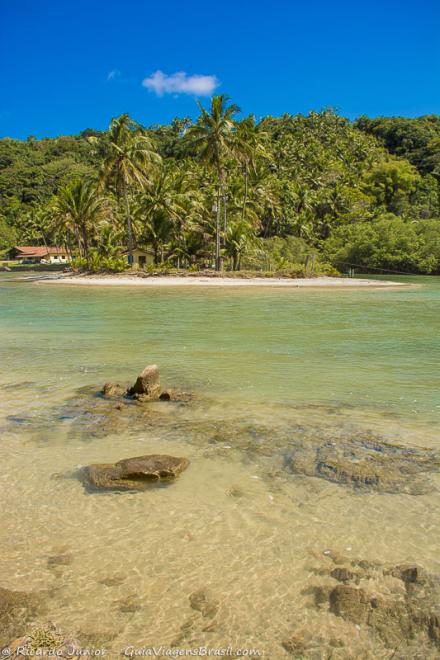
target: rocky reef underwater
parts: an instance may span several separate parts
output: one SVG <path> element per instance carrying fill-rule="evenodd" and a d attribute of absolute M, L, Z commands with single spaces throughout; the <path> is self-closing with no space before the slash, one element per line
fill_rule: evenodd
<path fill-rule="evenodd" d="M 92 387 L 81 388 L 74 396 L 42 414 L 22 412 L 8 418 L 3 431 L 17 428 L 41 440 L 54 424 L 68 424 L 67 438 L 87 442 L 124 433 L 140 434 L 159 429 L 165 449 L 168 438 L 178 433 L 196 450 L 209 451 L 211 456 L 223 456 L 226 447 L 235 449 L 246 464 L 258 462 L 266 479 L 274 481 L 278 478 L 307 481 L 324 480 L 360 496 L 371 493 L 417 497 L 436 491 L 440 466 L 440 452 L 434 449 L 394 442 L 364 428 L 354 429 L 352 424 L 302 424 L 286 410 L 276 424 L 248 418 L 243 410 L 229 408 L 225 416 L 207 415 L 203 411 L 214 409 L 216 404 L 209 396 L 162 387 L 158 366 L 149 364 L 139 375 L 133 385 L 106 383 L 102 388 Z M 358 645 L 355 655 L 337 635 L 325 637 L 319 629 L 299 627 L 279 642 L 273 656 L 320 659 L 378 658 L 421 659 L 440 657 L 440 577 L 430 573 L 417 563 L 378 563 L 364 558 L 354 559 L 324 548 L 312 556 L 308 568 L 310 579 L 305 594 L 311 608 L 331 615 L 353 629 L 354 637 L 361 626 L 372 640 L 368 649 Z M 13 657 L 21 647 L 48 655 L 48 649 L 58 649 L 57 657 L 67 657 L 90 640 L 82 638 L 80 632 L 64 632 L 45 618 L 46 605 L 54 596 L 54 592 L 27 593 L 0 588 L 0 646 L 8 647 Z M 193 479 L 194 469 L 187 457 L 170 455 L 165 453 L 122 457 L 116 462 L 92 463 L 65 474 L 54 474 L 55 479 L 80 479 L 86 495 L 94 497 L 101 491 L 135 492 L 172 485 L 176 478 Z M 207 629 L 219 614 L 215 598 L 203 590 L 188 595 L 190 605 Z M 61 554 L 47 559 L 50 566 L 60 570 L 71 559 Z M 191 625 L 175 643 L 181 645 L 188 641 L 191 631 Z M 128 611 L 136 605 L 127 601 Z"/>

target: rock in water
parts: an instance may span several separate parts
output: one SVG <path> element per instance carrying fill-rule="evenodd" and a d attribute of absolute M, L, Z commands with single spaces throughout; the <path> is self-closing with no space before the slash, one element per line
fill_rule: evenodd
<path fill-rule="evenodd" d="M 426 476 L 429 472 L 437 472 L 440 467 L 440 456 L 438 452 L 428 449 L 391 444 L 378 439 L 358 437 L 337 442 L 309 443 L 299 443 L 292 448 L 290 457 L 287 461 L 287 466 L 290 471 L 327 480 L 341 485 L 363 490 L 373 490 L 390 493 L 405 493 L 413 495 L 425 494 L 432 488 Z"/>
<path fill-rule="evenodd" d="M 148 365 L 141 373 L 138 377 L 133 387 L 127 393 L 133 396 L 140 396 L 147 397 L 150 399 L 158 399 L 161 393 L 159 369 L 157 365 Z"/>
<path fill-rule="evenodd" d="M 66 635 L 51 622 L 34 628 L 30 633 L 23 637 L 15 640 L 9 643 L 9 657 L 31 656 L 44 657 L 59 657 L 63 658 L 76 657 L 84 655 L 90 655 L 87 649 L 81 650 L 78 640 Z"/>
<path fill-rule="evenodd" d="M 25 632 L 26 625 L 37 615 L 44 611 L 44 606 L 41 600 L 36 594 L 17 591 L 13 591 L 0 587 L 0 647 L 8 644 L 15 637 Z"/>
<path fill-rule="evenodd" d="M 189 464 L 188 458 L 176 457 L 165 455 L 149 455 L 124 459 L 114 464 L 93 464 L 86 469 L 89 483 L 99 489 L 145 490 L 154 481 L 175 479 Z"/>
<path fill-rule="evenodd" d="M 209 593 L 202 589 L 198 591 L 191 594 L 189 598 L 191 608 L 201 613 L 203 617 L 208 618 L 213 618 L 216 616 L 219 607 L 217 601 L 215 601 Z"/>
<path fill-rule="evenodd" d="M 330 575 L 335 579 L 341 582 L 345 583 L 350 581 L 354 579 L 355 575 L 354 573 L 346 568 L 342 567 L 337 567 L 331 571 Z"/>
<path fill-rule="evenodd" d="M 330 609 L 333 613 L 357 624 L 361 624 L 367 621 L 370 604 L 370 599 L 363 590 L 349 585 L 337 585 L 329 594 L 329 599 Z"/>
<path fill-rule="evenodd" d="M 364 626 L 381 640 L 390 649 L 402 648 L 416 640 L 420 648 L 420 655 L 406 655 L 397 657 L 440 657 L 437 652 L 440 647 L 440 616 L 438 610 L 440 591 L 440 580 L 438 576 L 432 575 L 416 564 L 389 566 L 371 563 L 367 561 L 345 558 L 350 567 L 338 566 L 328 571 L 334 579 L 344 582 L 333 587 L 325 583 L 311 588 L 314 594 L 316 607 L 320 609 L 327 606 L 331 613 L 357 626 Z M 329 556 L 332 561 L 339 564 L 344 558 Z M 325 574 L 320 565 L 319 574 Z"/>
<path fill-rule="evenodd" d="M 127 390 L 125 388 L 115 383 L 108 382 L 103 385 L 102 393 L 106 398 L 119 397 L 123 396 Z"/>

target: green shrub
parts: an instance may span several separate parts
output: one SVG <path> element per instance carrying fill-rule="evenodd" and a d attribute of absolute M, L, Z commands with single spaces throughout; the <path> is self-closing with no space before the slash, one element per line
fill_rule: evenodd
<path fill-rule="evenodd" d="M 128 266 L 126 260 L 122 257 L 104 257 L 99 255 L 97 251 L 92 251 L 88 260 L 82 257 L 75 260 L 75 267 L 84 272 L 99 273 L 111 273 L 122 272 L 126 270 Z"/>

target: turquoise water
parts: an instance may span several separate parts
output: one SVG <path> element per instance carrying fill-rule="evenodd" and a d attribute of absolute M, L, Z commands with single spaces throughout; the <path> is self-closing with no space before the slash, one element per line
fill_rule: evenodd
<path fill-rule="evenodd" d="M 0 279 L 0 416 L 3 506 L 0 540 L 4 556 L 0 572 L 0 587 L 29 590 L 53 589 L 49 617 L 86 640 L 98 639 L 116 655 L 125 644 L 167 643 L 254 646 L 273 658 L 288 657 L 280 642 L 299 623 L 327 632 L 336 628 L 348 645 L 354 643 L 352 628 L 313 610 L 304 592 L 310 582 L 310 557 L 329 549 L 386 562 L 417 561 L 439 573 L 438 534 L 440 503 L 437 474 L 431 477 L 437 487 L 420 496 L 371 492 L 361 494 L 324 480 L 289 474 L 283 467 L 284 448 L 298 437 L 349 437 L 363 432 L 410 446 L 439 448 L 440 278 L 395 278 L 415 286 L 385 289 L 340 290 L 212 288 L 83 288 L 11 281 L 10 275 Z M 191 459 L 190 469 L 169 488 L 147 493 L 90 495 L 74 473 L 79 466 L 156 452 L 184 455 Z M 108 429 L 85 415 L 104 381 L 130 383 L 146 364 L 159 364 L 163 384 L 195 393 L 195 403 L 184 408 L 154 404 L 143 422 L 120 420 Z M 211 629 L 188 604 L 191 592 L 209 587 L 219 610 Z M 68 552 L 73 563 L 54 571 L 47 562 L 51 555 Z M 386 657 L 363 632 L 358 641 L 371 650 L 371 657 Z M 135 609 L 117 605 L 128 596 L 138 601 Z M 118 584 L 110 588 L 103 583 L 116 576 Z"/>
<path fill-rule="evenodd" d="M 94 382 L 87 374 L 93 372 L 101 379 L 130 378 L 145 363 L 157 362 L 167 380 L 203 388 L 213 394 L 250 401 L 340 403 L 374 407 L 400 415 L 409 420 L 422 419 L 437 424 L 440 419 L 440 407 L 437 390 L 440 361 L 440 278 L 405 278 L 405 282 L 417 282 L 418 288 L 356 291 L 202 289 L 110 290 L 93 288 L 86 290 L 53 286 L 9 284 L 0 288 L 0 300 L 3 377 L 8 382 L 8 374 L 25 367 L 26 377 L 32 380 L 42 369 L 47 378 L 72 381 L 73 386 Z"/>

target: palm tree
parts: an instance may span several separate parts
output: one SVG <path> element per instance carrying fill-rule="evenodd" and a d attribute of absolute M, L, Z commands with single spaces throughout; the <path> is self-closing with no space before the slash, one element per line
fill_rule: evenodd
<path fill-rule="evenodd" d="M 254 203 L 261 221 L 261 226 L 260 233 L 264 238 L 276 234 L 277 228 L 277 220 L 282 213 L 283 208 L 280 189 L 282 184 L 275 174 L 268 172 L 266 168 L 259 168 L 257 175 L 257 184 L 254 190 Z"/>
<path fill-rule="evenodd" d="M 137 204 L 134 210 L 134 218 L 145 241 L 152 244 L 154 255 L 156 265 L 159 261 L 159 250 L 161 250 L 160 260 L 163 261 L 163 252 L 164 244 L 175 238 L 185 223 L 185 217 L 187 213 L 188 191 L 185 190 L 181 172 L 175 168 L 171 167 L 155 173 L 137 198 Z M 194 191 L 190 191 L 191 196 L 194 196 Z"/>
<path fill-rule="evenodd" d="M 180 265 L 181 261 L 192 267 L 199 261 L 203 262 L 209 258 L 209 251 L 207 247 L 206 235 L 201 226 L 192 226 L 187 230 L 183 230 L 179 235 L 173 247 L 173 255 L 177 260 L 178 266 Z"/>
<path fill-rule="evenodd" d="M 77 180 L 61 189 L 55 199 L 50 211 L 55 223 L 55 228 L 71 235 L 75 236 L 80 254 L 89 262 L 90 256 L 89 252 L 92 235 L 99 222 L 109 217 L 110 211 L 108 200 L 98 192 L 95 186 L 90 182 L 82 180 Z"/>
<path fill-rule="evenodd" d="M 246 221 L 240 220 L 229 225 L 226 235 L 226 241 L 225 243 L 226 253 L 232 260 L 232 271 L 240 270 L 241 266 L 241 261 L 246 249 L 255 238 L 255 235 L 250 225 Z"/>
<path fill-rule="evenodd" d="M 103 163 L 102 178 L 106 185 L 113 189 L 119 199 L 123 199 L 125 207 L 125 215 L 127 231 L 127 243 L 130 259 L 132 259 L 133 241 L 132 221 L 131 216 L 129 194 L 131 188 L 143 188 L 148 179 L 148 175 L 154 165 L 160 162 L 160 156 L 156 153 L 152 141 L 145 133 L 141 126 L 132 120 L 127 113 L 113 119 L 109 128 L 107 153 Z"/>
<path fill-rule="evenodd" d="M 195 148 L 202 162 L 215 170 L 218 184 L 217 197 L 217 202 L 213 207 L 216 212 L 216 240 L 215 263 L 216 271 L 221 269 L 220 250 L 221 200 L 223 205 L 224 223 L 224 229 L 226 233 L 227 223 L 227 216 L 225 182 L 225 164 L 228 159 L 235 157 L 235 126 L 234 117 L 240 110 L 236 104 L 229 104 L 229 97 L 225 95 L 213 96 L 211 103 L 211 107 L 209 112 L 197 101 L 201 114 L 196 124 L 188 129 L 187 136 L 190 145 Z"/>
<path fill-rule="evenodd" d="M 104 222 L 99 227 L 99 233 L 97 237 L 97 245 L 99 254 L 105 258 L 113 258 L 117 256 L 120 250 L 121 231 L 112 223 Z"/>
<path fill-rule="evenodd" d="M 241 219 L 245 221 L 249 184 L 249 176 L 251 172 L 255 173 L 257 161 L 258 157 L 269 158 L 264 146 L 263 140 L 267 135 L 260 130 L 259 124 L 256 124 L 254 115 L 250 115 L 237 124 L 236 138 L 237 142 L 236 147 L 238 154 L 238 158 L 242 166 L 244 179 L 244 192 L 243 197 Z"/>

